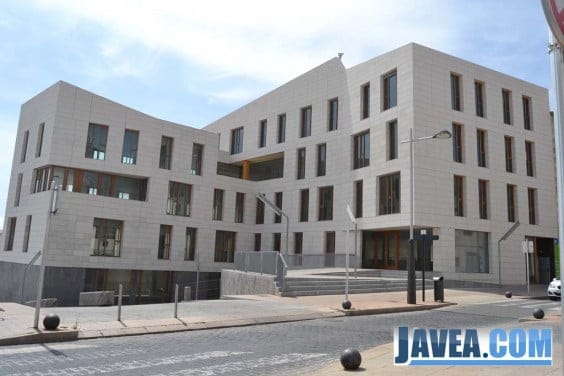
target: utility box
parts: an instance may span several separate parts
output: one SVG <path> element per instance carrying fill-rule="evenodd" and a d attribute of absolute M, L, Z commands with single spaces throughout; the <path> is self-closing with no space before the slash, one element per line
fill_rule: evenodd
<path fill-rule="evenodd" d="M 442 276 L 438 277 L 433 277 L 434 289 L 434 301 L 437 302 L 444 302 L 444 278 L 445 277 Z"/>

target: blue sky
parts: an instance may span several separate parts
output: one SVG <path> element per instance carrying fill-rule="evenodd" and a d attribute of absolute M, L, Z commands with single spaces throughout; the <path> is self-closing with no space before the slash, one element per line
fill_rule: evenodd
<path fill-rule="evenodd" d="M 95 1 L 45 0 L 30 1 L 4 0 L 0 12 L 0 147 L 4 154 L 0 160 L 0 214 L 4 215 L 20 105 L 60 79 L 159 118 L 197 127 L 201 127 L 343 51 L 345 66 L 351 66 L 410 42 L 416 42 L 548 88 L 551 84 L 549 59 L 547 53 L 548 31 L 540 3 L 536 0 L 458 0 L 284 1 L 159 1 L 99 0 Z"/>

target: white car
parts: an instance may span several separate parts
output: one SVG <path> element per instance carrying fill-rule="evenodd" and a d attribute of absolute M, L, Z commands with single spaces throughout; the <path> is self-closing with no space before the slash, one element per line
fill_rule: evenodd
<path fill-rule="evenodd" d="M 561 297 L 561 280 L 556 278 L 554 278 L 550 283 L 547 289 L 547 294 L 550 299 L 557 299 Z"/>

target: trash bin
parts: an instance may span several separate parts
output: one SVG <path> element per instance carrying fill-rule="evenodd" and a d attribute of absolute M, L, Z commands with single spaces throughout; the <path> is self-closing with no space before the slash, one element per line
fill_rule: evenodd
<path fill-rule="evenodd" d="M 433 277 L 434 287 L 434 301 L 437 302 L 444 302 L 444 278 L 445 277 L 442 276 L 438 277 Z"/>

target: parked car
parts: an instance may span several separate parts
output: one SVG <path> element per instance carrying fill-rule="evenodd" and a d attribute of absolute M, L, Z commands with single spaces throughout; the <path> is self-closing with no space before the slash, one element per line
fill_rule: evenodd
<path fill-rule="evenodd" d="M 549 298 L 555 300 L 555 299 L 559 299 L 561 296 L 561 280 L 556 278 L 554 278 L 550 283 L 547 289 L 547 294 Z"/>

